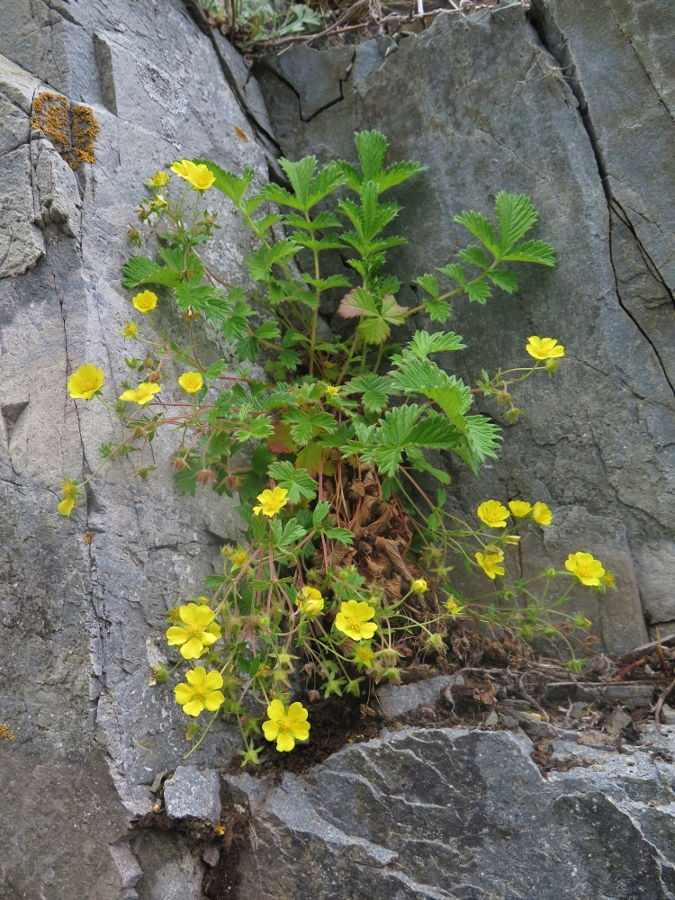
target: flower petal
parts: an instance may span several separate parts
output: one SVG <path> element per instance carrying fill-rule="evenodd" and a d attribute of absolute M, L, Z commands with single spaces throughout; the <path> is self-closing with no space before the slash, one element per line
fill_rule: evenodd
<path fill-rule="evenodd" d="M 190 686 L 183 683 L 179 683 L 174 688 L 174 693 L 177 704 L 183 705 L 189 702 L 194 696 L 194 691 Z"/>
<path fill-rule="evenodd" d="M 262 723 L 262 728 L 265 738 L 269 741 L 274 741 L 279 733 L 279 724 L 274 721 L 268 720 Z"/>
<path fill-rule="evenodd" d="M 274 699 L 267 708 L 267 715 L 270 720 L 277 722 L 283 718 L 285 714 L 284 704 L 279 699 Z"/>
<path fill-rule="evenodd" d="M 199 716 L 204 707 L 204 705 L 201 699 L 196 699 L 196 698 L 191 701 L 183 706 L 183 710 L 186 714 L 194 717 Z"/>
<path fill-rule="evenodd" d="M 166 637 L 169 645 L 174 646 L 184 644 L 188 639 L 188 634 L 186 630 L 179 626 L 171 626 L 166 632 Z"/>
<path fill-rule="evenodd" d="M 304 741 L 309 738 L 310 724 L 307 722 L 301 722 L 293 724 L 292 731 L 293 737 L 298 741 Z"/>
<path fill-rule="evenodd" d="M 205 677 L 204 684 L 208 690 L 213 690 L 220 689 L 223 685 L 223 679 L 221 673 L 215 670 L 212 670 L 207 673 Z"/>
<path fill-rule="evenodd" d="M 295 722 L 303 722 L 307 720 L 308 716 L 308 710 L 299 702 L 295 702 L 290 705 L 288 712 L 288 718 L 295 727 Z"/>
<path fill-rule="evenodd" d="M 181 647 L 180 652 L 184 659 L 197 659 L 204 653 L 205 648 L 201 640 L 194 636 L 193 636 Z"/>
<path fill-rule="evenodd" d="M 276 747 L 277 751 L 282 752 L 288 752 L 294 749 L 295 743 L 294 739 L 289 732 L 282 732 L 278 735 Z"/>
<path fill-rule="evenodd" d="M 194 617 L 194 622 L 205 628 L 207 626 L 212 622 L 215 617 L 215 613 L 211 610 L 209 606 L 205 605 L 198 606 L 193 604 L 195 606 Z"/>
<path fill-rule="evenodd" d="M 211 712 L 215 712 L 224 702 L 225 698 L 222 692 L 218 691 L 212 691 L 206 695 L 204 702 L 206 709 Z"/>
<path fill-rule="evenodd" d="M 186 672 L 186 678 L 190 685 L 192 685 L 196 687 L 204 684 L 206 677 L 205 669 L 201 666 L 197 666 Z"/>

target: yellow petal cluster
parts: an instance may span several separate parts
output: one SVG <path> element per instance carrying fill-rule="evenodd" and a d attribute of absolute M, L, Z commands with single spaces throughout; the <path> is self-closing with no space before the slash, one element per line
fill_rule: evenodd
<path fill-rule="evenodd" d="M 148 184 L 153 187 L 162 187 L 169 183 L 171 177 L 166 173 L 162 171 L 158 171 L 155 175 L 148 179 Z"/>
<path fill-rule="evenodd" d="M 600 561 L 595 559 L 590 553 L 580 552 L 569 554 L 568 558 L 565 563 L 565 568 L 571 573 L 577 577 L 582 584 L 589 586 L 598 586 L 606 573 Z"/>
<path fill-rule="evenodd" d="M 203 376 L 198 372 L 191 371 L 185 373 L 178 378 L 178 383 L 185 392 L 189 394 L 194 394 L 200 391 L 203 386 Z"/>
<path fill-rule="evenodd" d="M 514 500 L 516 501 L 509 501 L 508 505 L 512 515 L 516 518 L 522 518 L 528 515 L 532 509 L 530 502 Z"/>
<path fill-rule="evenodd" d="M 287 490 L 276 486 L 273 490 L 266 489 L 256 497 L 260 505 L 253 508 L 254 515 L 260 515 L 261 513 L 265 516 L 270 518 L 276 515 L 288 502 L 287 498 L 288 494 Z"/>
<path fill-rule="evenodd" d="M 198 717 L 205 707 L 209 712 L 215 712 L 226 700 L 220 689 L 224 682 L 221 674 L 215 670 L 207 672 L 201 665 L 186 671 L 186 679 L 188 684 L 180 683 L 175 686 L 174 691 L 176 702 L 182 706 L 185 713 L 190 716 Z"/>
<path fill-rule="evenodd" d="M 91 364 L 86 364 L 78 367 L 68 380 L 68 389 L 70 397 L 74 399 L 81 399 L 90 400 L 97 394 L 98 394 L 104 383 L 104 373 L 102 368 L 97 368 Z"/>
<path fill-rule="evenodd" d="M 502 554 L 485 554 L 478 552 L 475 555 L 476 561 L 490 579 L 494 580 L 497 574 L 503 576 L 505 571 L 503 565 L 504 559 Z"/>
<path fill-rule="evenodd" d="M 127 320 L 124 327 L 120 333 L 125 339 L 130 338 L 134 338 L 136 335 L 139 327 L 137 323 Z"/>
<path fill-rule="evenodd" d="M 186 659 L 194 659 L 198 658 L 221 637 L 221 628 L 214 622 L 215 614 L 207 605 L 200 605 L 192 602 L 179 608 L 179 616 L 184 624 L 170 627 L 166 633 L 167 640 L 170 646 L 180 646 L 180 653 Z"/>
<path fill-rule="evenodd" d="M 533 508 L 533 520 L 541 526 L 547 526 L 551 524 L 552 520 L 552 512 L 546 504 L 542 502 L 536 502 Z"/>
<path fill-rule="evenodd" d="M 319 614 L 324 609 L 324 600 L 320 591 L 314 588 L 305 586 L 299 591 L 296 598 L 296 602 L 301 610 L 307 617 L 312 618 Z"/>
<path fill-rule="evenodd" d="M 477 512 L 478 517 L 488 526 L 492 528 L 504 528 L 509 515 L 509 510 L 498 501 L 494 500 L 488 500 L 479 505 Z"/>
<path fill-rule="evenodd" d="M 138 385 L 136 389 L 130 389 L 125 391 L 119 398 L 122 402 L 133 402 L 141 406 L 145 405 L 153 399 L 154 395 L 158 393 L 161 389 L 160 385 L 150 382 L 143 382 Z"/>
<path fill-rule="evenodd" d="M 215 181 L 215 177 L 205 164 L 196 164 L 186 158 L 180 162 L 176 162 L 171 166 L 171 170 L 180 177 L 188 181 L 194 189 L 201 192 L 209 189 Z"/>
<path fill-rule="evenodd" d="M 541 338 L 537 336 L 530 336 L 529 342 L 526 346 L 526 350 L 530 356 L 539 360 L 543 360 L 561 358 L 564 356 L 564 347 L 558 344 L 557 339 L 547 338 Z"/>
<path fill-rule="evenodd" d="M 373 652 L 369 643 L 362 643 L 355 646 L 353 661 L 360 667 L 369 667 L 373 660 Z"/>
<path fill-rule="evenodd" d="M 445 602 L 445 608 L 450 615 L 454 618 L 462 611 L 463 607 L 457 603 L 454 599 L 450 598 Z"/>
<path fill-rule="evenodd" d="M 376 623 L 368 621 L 374 617 L 375 611 L 367 602 L 363 601 L 350 600 L 341 604 L 340 612 L 336 615 L 335 626 L 339 631 L 356 641 L 368 640 L 372 638 L 378 627 Z"/>
<path fill-rule="evenodd" d="M 265 738 L 269 741 L 276 741 L 276 750 L 282 752 L 288 752 L 293 750 L 296 741 L 306 741 L 309 736 L 310 725 L 308 721 L 308 711 L 298 702 L 292 703 L 287 711 L 281 700 L 273 700 L 267 708 L 268 720 L 263 723 L 262 727 Z"/>
<path fill-rule="evenodd" d="M 78 495 L 78 486 L 68 478 L 61 483 L 63 498 L 58 505 L 57 509 L 58 513 L 64 516 L 69 516 L 73 509 Z"/>
<path fill-rule="evenodd" d="M 131 302 L 135 309 L 142 313 L 148 313 L 155 309 L 158 299 L 156 294 L 148 289 L 139 293 L 133 297 Z"/>
<path fill-rule="evenodd" d="M 412 581 L 411 590 L 418 594 L 422 594 L 427 591 L 428 587 L 427 581 L 423 578 L 419 578 Z"/>

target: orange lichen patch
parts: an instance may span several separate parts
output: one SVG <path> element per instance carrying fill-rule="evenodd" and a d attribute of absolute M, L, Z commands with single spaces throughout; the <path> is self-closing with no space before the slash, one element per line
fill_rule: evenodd
<path fill-rule="evenodd" d="M 239 127 L 235 125 L 233 129 L 235 133 L 239 139 L 246 143 L 249 141 L 248 137 L 244 131 Z"/>
<path fill-rule="evenodd" d="M 0 724 L 0 739 L 6 739 L 11 742 L 13 742 L 15 738 L 14 733 L 10 732 L 7 726 L 3 724 Z"/>
<path fill-rule="evenodd" d="M 95 164 L 94 144 L 99 128 L 92 111 L 89 107 L 78 105 L 71 108 L 65 97 L 51 92 L 42 92 L 33 101 L 32 127 L 44 133 L 52 143 L 57 151 L 74 171 L 84 162 Z"/>
<path fill-rule="evenodd" d="M 82 105 L 75 105 L 72 110 L 72 124 L 73 142 L 75 153 L 75 164 L 71 164 L 73 168 L 77 168 L 83 161 L 92 164 L 96 163 L 95 150 L 95 140 L 99 131 L 99 127 L 90 108 Z"/>
<path fill-rule="evenodd" d="M 72 149 L 71 140 L 70 111 L 69 104 L 65 97 L 49 92 L 43 92 L 36 97 L 33 103 L 32 127 L 43 132 L 49 139 L 60 154 L 67 160 L 67 155 Z"/>

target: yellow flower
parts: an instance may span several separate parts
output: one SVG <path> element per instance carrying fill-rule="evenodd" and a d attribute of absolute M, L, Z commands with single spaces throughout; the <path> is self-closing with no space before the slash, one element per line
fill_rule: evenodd
<path fill-rule="evenodd" d="M 510 501 L 508 505 L 512 515 L 516 518 L 522 518 L 528 515 L 532 508 L 531 504 L 528 501 Z"/>
<path fill-rule="evenodd" d="M 483 554 L 478 551 L 475 555 L 475 559 L 488 577 L 494 581 L 496 575 L 504 576 L 503 555 L 499 554 Z"/>
<path fill-rule="evenodd" d="M 452 617 L 454 618 L 462 611 L 463 607 L 457 603 L 454 599 L 450 598 L 445 602 L 445 608 Z"/>
<path fill-rule="evenodd" d="M 153 187 L 162 187 L 169 183 L 171 177 L 166 173 L 162 171 L 158 171 L 155 175 L 148 179 L 148 184 Z"/>
<path fill-rule="evenodd" d="M 195 166 L 188 172 L 187 179 L 192 186 L 194 190 L 202 192 L 207 190 L 212 186 L 215 181 L 215 177 L 205 164 L 200 164 Z"/>
<path fill-rule="evenodd" d="M 547 338 L 540 338 L 537 336 L 530 336 L 526 349 L 529 355 L 536 359 L 541 360 L 560 358 L 564 356 L 564 347 L 558 344 L 557 339 Z"/>
<path fill-rule="evenodd" d="M 378 627 L 376 623 L 368 621 L 373 618 L 375 611 L 367 602 L 363 601 L 350 600 L 341 604 L 340 612 L 336 615 L 335 624 L 338 631 L 357 641 L 371 639 Z"/>
<path fill-rule="evenodd" d="M 427 591 L 428 587 L 427 581 L 423 578 L 419 578 L 412 581 L 411 590 L 418 594 L 422 594 Z"/>
<path fill-rule="evenodd" d="M 589 586 L 598 586 L 601 580 L 605 575 L 605 571 L 600 561 L 596 560 L 590 553 L 578 552 L 569 555 L 565 563 L 565 568 L 579 579 L 582 584 Z"/>
<path fill-rule="evenodd" d="M 616 579 L 614 574 L 606 572 L 603 577 L 602 580 L 606 588 L 615 588 Z"/>
<path fill-rule="evenodd" d="M 201 665 L 186 671 L 186 679 L 188 684 L 180 683 L 175 686 L 174 691 L 176 702 L 182 706 L 185 714 L 198 717 L 204 708 L 213 713 L 223 704 L 225 697 L 219 689 L 223 686 L 223 677 L 217 670 L 212 670 L 207 673 Z"/>
<path fill-rule="evenodd" d="M 158 299 L 156 294 L 148 289 L 134 296 L 131 301 L 134 307 L 141 313 L 147 313 L 155 309 Z"/>
<path fill-rule="evenodd" d="M 317 589 L 309 587 L 304 587 L 297 593 L 296 601 L 302 613 L 311 618 L 319 614 L 324 608 L 324 600 L 320 591 Z"/>
<path fill-rule="evenodd" d="M 287 752 L 293 749 L 296 741 L 306 741 L 309 736 L 310 725 L 308 721 L 308 711 L 298 702 L 292 703 L 287 711 L 281 700 L 273 700 L 267 708 L 268 720 L 263 723 L 262 727 L 265 738 L 269 741 L 276 741 L 276 750 L 282 752 Z"/>
<path fill-rule="evenodd" d="M 134 338 L 136 335 L 139 327 L 137 323 L 127 320 L 123 329 L 120 333 L 125 339 L 130 338 Z"/>
<path fill-rule="evenodd" d="M 373 659 L 373 653 L 370 644 L 366 643 L 356 645 L 353 660 L 359 667 L 370 667 Z"/>
<path fill-rule="evenodd" d="M 546 504 L 538 501 L 534 506 L 533 511 L 533 520 L 541 526 L 547 526 L 551 524 L 552 520 L 552 512 Z"/>
<path fill-rule="evenodd" d="M 493 528 L 501 528 L 505 527 L 509 512 L 501 503 L 495 500 L 488 500 L 478 506 L 477 513 L 478 517 L 487 525 Z"/>
<path fill-rule="evenodd" d="M 137 403 L 139 406 L 143 406 L 152 400 L 155 394 L 161 390 L 160 385 L 150 382 L 143 382 L 138 385 L 136 389 L 131 389 L 124 392 L 119 398 L 121 401 Z"/>
<path fill-rule="evenodd" d="M 165 632 L 169 646 L 180 646 L 180 653 L 186 659 L 195 659 L 200 657 L 208 647 L 212 646 L 221 636 L 221 628 L 213 622 L 216 614 L 206 605 L 199 605 L 192 602 L 179 608 L 179 615 L 184 625 L 171 627 Z"/>
<path fill-rule="evenodd" d="M 231 555 L 232 569 L 240 568 L 245 565 L 248 560 L 248 554 L 244 550 L 240 548 L 235 552 Z"/>
<path fill-rule="evenodd" d="M 287 498 L 288 490 L 276 486 L 273 490 L 265 489 L 256 499 L 262 504 L 253 508 L 254 514 L 258 515 L 262 514 L 267 517 L 274 517 L 288 502 Z"/>
<path fill-rule="evenodd" d="M 63 498 L 58 505 L 57 509 L 59 514 L 65 516 L 69 516 L 74 506 L 79 493 L 77 484 L 66 478 L 61 484 Z"/>
<path fill-rule="evenodd" d="M 79 367 L 68 379 L 68 389 L 70 397 L 74 399 L 81 399 L 90 400 L 99 392 L 103 385 L 104 379 L 104 373 L 102 368 L 97 368 L 91 364 L 86 364 Z"/>
<path fill-rule="evenodd" d="M 329 384 L 325 384 L 325 393 L 329 396 L 334 396 L 338 394 L 340 390 L 340 387 Z"/>
<path fill-rule="evenodd" d="M 178 378 L 178 382 L 182 389 L 189 394 L 194 394 L 200 391 L 203 386 L 203 376 L 198 372 L 186 372 Z"/>
<path fill-rule="evenodd" d="M 178 176 L 187 180 L 192 170 L 196 168 L 195 164 L 189 160 L 184 159 L 180 162 L 176 161 L 171 167 L 171 171 L 178 175 Z"/>

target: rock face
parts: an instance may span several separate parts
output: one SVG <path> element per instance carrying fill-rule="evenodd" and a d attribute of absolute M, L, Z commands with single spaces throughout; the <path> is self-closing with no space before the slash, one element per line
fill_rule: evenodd
<path fill-rule="evenodd" d="M 131 816 L 149 812 L 156 800 L 150 789 L 157 775 L 175 770 L 185 752 L 185 724 L 168 687 L 149 687 L 149 664 L 160 659 L 166 609 L 199 593 L 200 579 L 218 565 L 218 547 L 240 534 L 232 503 L 213 494 L 194 500 L 177 497 L 166 463 L 171 442 L 152 444 L 156 474 L 145 484 L 131 478 L 132 464 L 104 471 L 68 520 L 56 514 L 62 477 L 82 478 L 97 468 L 100 442 L 118 439 L 120 427 L 101 405 L 70 401 L 66 388 L 67 375 L 85 361 L 102 367 L 106 374 L 105 399 L 116 399 L 125 376 L 124 356 L 135 352 L 118 333 L 134 312 L 120 283 L 121 266 L 129 251 L 125 236 L 148 177 L 184 155 L 212 158 L 233 171 L 252 165 L 260 181 L 267 178 L 265 154 L 254 136 L 256 128 L 230 87 L 215 47 L 177 0 L 157 4 L 147 0 L 52 3 L 5 0 L 0 31 L 0 515 L 0 721 L 15 734 L 14 744 L 0 740 L 4 789 L 0 798 L 0 834 L 4 850 L 0 854 L 0 897 L 115 900 L 119 897 L 165 898 L 199 896 L 201 873 L 179 836 L 165 839 L 145 833 L 138 858 L 151 869 L 141 881 L 123 839 Z M 226 212 L 213 253 L 213 265 L 233 280 L 239 280 L 252 240 Z M 76 115 L 88 115 L 99 129 L 92 148 L 96 161 L 70 168 L 77 145 L 66 152 L 55 127 L 63 121 L 68 137 Z M 227 762 L 237 741 L 233 729 L 219 727 L 190 759 L 197 767 Z M 45 125 L 35 113 L 41 102 L 51 104 L 53 118 Z M 246 143 L 234 133 L 235 125 L 250 137 Z"/>
<path fill-rule="evenodd" d="M 496 295 L 485 309 L 460 299 L 447 326 L 463 335 L 469 349 L 452 359 L 456 373 L 474 380 L 482 369 L 520 364 L 529 334 L 554 335 L 565 345 L 567 359 L 550 384 L 532 379 L 516 391 L 527 415 L 506 431 L 500 462 L 477 480 L 450 459 L 455 501 L 469 511 L 486 497 L 539 499 L 555 510 L 555 528 L 527 538 L 527 553 L 515 554 L 510 570 L 527 574 L 549 564 L 559 567 L 572 549 L 594 550 L 617 575 L 617 589 L 596 600 L 572 598 L 587 613 L 607 649 L 622 652 L 646 640 L 645 623 L 673 621 L 675 466 L 673 459 L 675 392 L 673 273 L 675 242 L 671 197 L 675 186 L 674 57 L 675 8 L 672 4 L 610 0 L 581 5 L 573 0 L 533 0 L 533 28 L 519 2 L 467 16 L 452 11 L 438 16 L 428 30 L 393 47 L 385 37 L 345 50 L 294 49 L 264 61 L 257 71 L 277 140 L 290 159 L 313 152 L 324 161 L 337 155 L 354 160 L 353 131 L 378 127 L 389 137 L 391 160 L 416 159 L 429 171 L 400 188 L 396 197 L 405 207 L 395 230 L 411 242 L 397 251 L 391 264 L 408 288 L 402 302 L 419 305 L 412 286 L 416 277 L 448 262 L 467 240 L 451 217 L 468 208 L 491 215 L 498 190 L 528 193 L 541 213 L 537 234 L 558 248 L 558 268 L 524 272 L 517 296 Z M 418 326 L 430 325 L 422 314 Z"/>
<path fill-rule="evenodd" d="M 309 900 L 314 897 L 356 900 L 452 900 L 548 900 L 597 898 L 667 900 L 675 891 L 673 831 L 673 765 L 642 749 L 626 755 L 555 741 L 556 756 L 592 765 L 543 778 L 530 758 L 530 741 L 507 732 L 494 733 L 456 729 L 410 729 L 345 749 L 303 777 L 287 775 L 275 789 L 245 776 L 230 780 L 231 788 L 249 801 L 255 840 L 240 856 L 238 900 Z M 650 734 L 650 741 L 660 740 L 672 750 L 672 739 Z"/>

